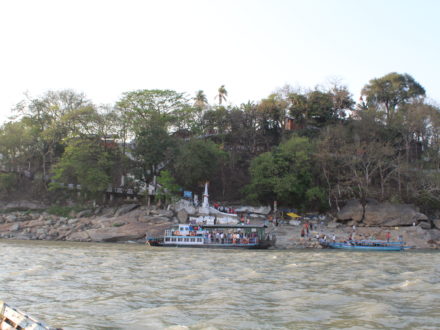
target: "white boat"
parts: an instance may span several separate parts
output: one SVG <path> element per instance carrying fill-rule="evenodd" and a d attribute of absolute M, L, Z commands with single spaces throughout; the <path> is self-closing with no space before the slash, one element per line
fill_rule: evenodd
<path fill-rule="evenodd" d="M 274 245 L 275 241 L 275 237 L 270 237 L 265 234 L 265 226 L 261 225 L 234 225 L 230 224 L 216 225 L 212 225 L 202 224 L 198 225 L 186 224 L 178 224 L 165 231 L 164 236 L 159 238 L 148 238 L 147 242 L 152 246 L 175 247 L 189 247 L 212 248 L 233 248 L 256 249 L 266 249 Z"/>
<path fill-rule="evenodd" d="M 32 330 L 57 330 L 57 328 L 52 328 L 37 320 L 17 309 L 13 308 L 2 301 L 0 301 L 0 330 L 11 330 L 15 329 Z"/>

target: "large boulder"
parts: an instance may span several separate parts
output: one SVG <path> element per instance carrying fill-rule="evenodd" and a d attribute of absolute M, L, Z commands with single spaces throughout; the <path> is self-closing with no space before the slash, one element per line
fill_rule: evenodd
<path fill-rule="evenodd" d="M 421 221 L 419 224 L 419 226 L 423 229 L 428 230 L 432 228 L 432 226 L 430 222 L 425 221 Z"/>
<path fill-rule="evenodd" d="M 391 227 L 398 226 L 409 226 L 420 221 L 427 221 L 427 216 L 417 211 L 413 205 L 404 204 L 379 203 L 371 201 L 365 206 L 365 215 L 362 223 L 366 226 L 387 226 Z M 356 223 L 362 221 L 362 206 L 358 200 L 348 201 L 346 206 L 338 213 L 338 220 L 344 220 L 342 221 L 352 220 Z"/>
<path fill-rule="evenodd" d="M 93 213 L 94 211 L 90 209 L 85 209 L 87 210 L 83 210 L 77 213 L 76 216 L 78 218 L 89 217 L 94 214 Z"/>
<path fill-rule="evenodd" d="M 341 221 L 349 221 L 360 222 L 362 219 L 362 215 L 363 211 L 361 203 L 357 200 L 351 200 L 346 203 L 346 205 L 338 212 L 337 217 L 337 219 Z"/>
<path fill-rule="evenodd" d="M 427 216 L 423 214 L 418 212 L 413 205 L 405 204 L 401 204 L 382 203 L 378 204 L 367 204 L 365 213 L 364 224 L 368 226 L 409 226 L 420 221 L 428 220 Z"/>
<path fill-rule="evenodd" d="M 238 213 L 250 213 L 268 215 L 271 211 L 271 210 L 270 206 L 262 206 L 258 207 L 246 206 L 242 206 L 235 208 L 235 212 Z"/>
<path fill-rule="evenodd" d="M 165 229 L 169 227 L 169 224 L 161 224 L 153 225 L 141 222 L 131 222 L 124 225 L 115 227 L 96 228 L 70 234 L 64 239 L 71 241 L 82 241 L 105 242 L 112 242 L 145 239 L 148 231 L 148 236 L 162 236 Z"/>
<path fill-rule="evenodd" d="M 169 218 L 173 217 L 174 213 L 172 212 L 174 211 L 162 209 L 157 209 L 159 210 L 154 210 L 150 213 L 155 214 L 156 214 L 162 217 L 169 217 Z"/>
<path fill-rule="evenodd" d="M 128 213 L 132 211 L 140 206 L 139 204 L 127 204 L 118 208 L 117 212 L 116 210 L 115 217 L 116 217 L 127 214 Z"/>
<path fill-rule="evenodd" d="M 183 200 L 180 200 L 173 205 L 174 210 L 177 212 L 182 211 L 180 210 L 185 210 L 187 214 L 192 215 L 196 214 L 197 211 L 192 202 L 185 200 L 181 199 Z"/>
<path fill-rule="evenodd" d="M 91 241 L 98 242 L 112 242 L 134 240 L 140 239 L 145 237 L 146 232 L 149 226 L 147 224 L 140 222 L 133 222 L 121 226 L 109 227 L 102 228 L 92 229 L 86 231 L 87 235 L 78 233 L 74 235 L 71 235 L 66 238 L 68 240 L 73 240 L 76 238 L 80 238 L 88 237 Z"/>
<path fill-rule="evenodd" d="M 86 241 L 91 241 L 91 239 L 87 231 L 82 231 L 78 232 L 75 232 L 70 235 L 66 238 L 66 240 L 71 241 L 82 241 L 82 242 Z"/>
<path fill-rule="evenodd" d="M 9 229 L 9 231 L 13 232 L 16 231 L 20 230 L 20 224 L 16 223 L 15 223 L 11 225 Z"/>
<path fill-rule="evenodd" d="M 7 209 L 24 210 L 40 210 L 45 209 L 48 207 L 47 206 L 38 201 L 32 201 L 23 200 L 19 201 L 9 202 L 1 208 Z"/>
<path fill-rule="evenodd" d="M 186 209 L 183 209 L 177 212 L 177 219 L 178 219 L 180 223 L 186 223 L 188 219 L 188 213 L 184 210 Z"/>

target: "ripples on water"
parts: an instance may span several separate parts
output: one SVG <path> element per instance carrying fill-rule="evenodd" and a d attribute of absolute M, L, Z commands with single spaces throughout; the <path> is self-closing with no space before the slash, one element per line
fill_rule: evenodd
<path fill-rule="evenodd" d="M 347 252 L 327 250 L 280 250 L 258 251 L 163 248 L 148 248 L 142 245 L 96 244 L 56 242 L 38 242 L 0 241 L 0 299 L 42 320 L 48 324 L 66 329 L 319 329 L 339 328 L 360 329 L 394 328 L 407 329 L 440 329 L 440 254 L 435 252 Z"/>

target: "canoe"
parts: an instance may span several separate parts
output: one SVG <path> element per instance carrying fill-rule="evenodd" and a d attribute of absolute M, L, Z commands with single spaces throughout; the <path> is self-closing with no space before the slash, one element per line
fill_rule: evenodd
<path fill-rule="evenodd" d="M 409 249 L 411 247 L 405 246 L 405 242 L 397 241 L 399 242 L 392 242 L 376 240 L 362 240 L 358 241 L 334 242 L 320 241 L 321 246 L 326 248 L 339 249 L 355 250 L 366 251 L 401 251 Z"/>

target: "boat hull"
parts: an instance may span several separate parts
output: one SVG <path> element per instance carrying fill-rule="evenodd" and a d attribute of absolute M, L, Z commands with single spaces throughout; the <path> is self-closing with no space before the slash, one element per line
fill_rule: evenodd
<path fill-rule="evenodd" d="M 185 248 L 199 248 L 222 249 L 267 249 L 274 245 L 270 242 L 262 242 L 258 244 L 165 244 L 162 242 L 157 241 L 153 242 L 150 241 L 149 244 L 152 246 L 166 247 Z"/>
<path fill-rule="evenodd" d="M 0 301 L 0 330 L 26 329 L 37 330 L 57 330 L 56 328 L 52 328 L 37 320 L 17 309 L 13 308 L 2 301 Z"/>
<path fill-rule="evenodd" d="M 321 245 L 326 248 L 337 249 L 351 250 L 366 251 L 402 251 L 408 248 L 403 245 L 397 244 L 382 245 L 366 244 L 362 245 L 358 244 L 352 244 L 348 242 L 341 243 L 339 242 L 321 242 Z"/>

